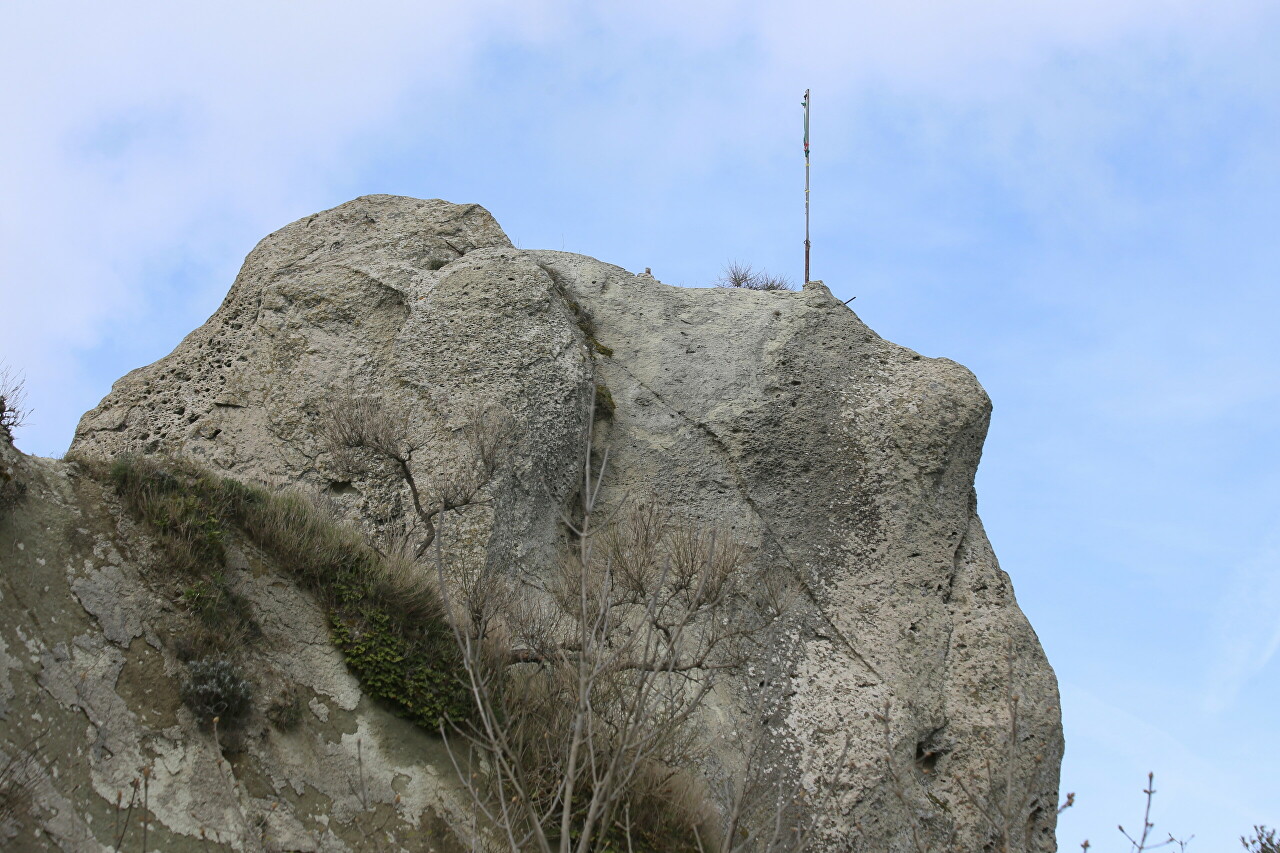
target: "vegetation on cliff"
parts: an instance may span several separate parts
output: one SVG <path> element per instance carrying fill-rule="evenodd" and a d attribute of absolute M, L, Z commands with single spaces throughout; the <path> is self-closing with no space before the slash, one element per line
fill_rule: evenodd
<path fill-rule="evenodd" d="M 398 571 L 369 547 L 358 532 L 326 516 L 303 496 L 292 493 L 277 494 L 211 473 L 186 460 L 124 455 L 111 463 L 89 463 L 90 469 L 111 485 L 137 519 L 157 535 L 168 567 L 188 584 L 182 597 L 207 629 L 189 641 L 185 654 L 195 678 L 212 667 L 208 661 L 234 659 L 237 645 L 252 641 L 256 629 L 244 603 L 226 582 L 226 543 L 236 535 L 267 553 L 275 563 L 320 600 L 328 612 L 332 639 L 368 694 L 386 702 L 407 718 L 434 731 L 448 718 L 465 716 L 468 707 L 460 657 L 434 588 Z M 212 717 L 218 705 L 193 682 L 186 694 L 203 696 L 200 713 Z M 216 671 L 230 684 L 225 667 Z"/>

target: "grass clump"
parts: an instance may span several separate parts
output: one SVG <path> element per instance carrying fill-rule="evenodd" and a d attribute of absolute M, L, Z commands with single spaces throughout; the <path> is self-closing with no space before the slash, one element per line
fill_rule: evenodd
<path fill-rule="evenodd" d="M 226 543 L 231 535 L 240 535 L 270 555 L 279 567 L 320 599 L 328 614 L 332 639 L 369 694 L 389 704 L 405 717 L 433 731 L 446 719 L 466 716 L 468 705 L 459 654 L 435 590 L 402 567 L 379 557 L 355 530 L 341 525 L 299 494 L 273 494 L 229 478 L 218 477 L 188 461 L 124 455 L 100 471 L 137 518 L 156 533 L 172 569 L 191 581 L 180 598 L 214 636 L 190 642 L 185 655 L 191 668 L 236 644 L 251 643 L 259 633 L 246 601 L 229 588 L 225 577 Z M 217 637 L 235 638 L 219 644 Z"/>
<path fill-rule="evenodd" d="M 732 260 L 725 267 L 717 283 L 718 287 L 745 289 L 760 291 L 795 291 L 795 286 L 787 277 L 773 274 L 763 271 L 755 271 L 751 265 Z"/>
<path fill-rule="evenodd" d="M 292 731 L 301 724 L 303 717 L 303 705 L 301 697 L 296 689 L 288 688 L 267 707 L 266 717 L 277 730 L 284 732 Z"/>

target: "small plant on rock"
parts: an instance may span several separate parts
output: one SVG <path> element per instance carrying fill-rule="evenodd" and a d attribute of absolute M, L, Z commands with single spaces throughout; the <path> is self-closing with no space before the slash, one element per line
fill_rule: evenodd
<path fill-rule="evenodd" d="M 203 723 L 210 723 L 217 717 L 223 729 L 235 727 L 244 721 L 251 709 L 253 691 L 252 684 L 242 677 L 233 663 L 225 659 L 203 659 L 188 664 L 188 677 L 182 687 L 182 700 Z"/>
<path fill-rule="evenodd" d="M 294 730 L 301 724 L 303 717 L 303 705 L 301 697 L 296 687 L 290 686 L 273 701 L 267 709 L 266 716 L 275 728 L 285 732 Z"/>
<path fill-rule="evenodd" d="M 0 436 L 12 440 L 12 430 L 22 425 L 26 417 L 24 380 L 7 366 L 0 364 Z"/>
<path fill-rule="evenodd" d="M 720 278 L 717 282 L 717 287 L 744 289 L 762 291 L 788 291 L 796 289 L 791 281 L 784 276 L 775 275 L 762 270 L 758 272 L 754 270 L 751 265 L 732 260 L 725 267 Z"/>
<path fill-rule="evenodd" d="M 12 430 L 22 424 L 26 414 L 24 403 L 25 395 L 21 378 L 14 375 L 7 366 L 0 365 L 0 443 L 11 444 L 13 439 Z M 0 459 L 0 514 L 4 513 L 18 502 L 26 492 L 26 484 L 16 479 L 15 467 Z"/>

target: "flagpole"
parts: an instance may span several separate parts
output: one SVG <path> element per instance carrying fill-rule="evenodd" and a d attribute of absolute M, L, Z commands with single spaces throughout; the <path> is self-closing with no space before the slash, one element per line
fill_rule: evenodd
<path fill-rule="evenodd" d="M 804 282 L 806 286 L 810 280 L 810 196 L 810 154 L 809 129 L 810 91 L 806 89 L 803 102 L 804 112 L 804 145 L 805 167 L 805 242 Z"/>

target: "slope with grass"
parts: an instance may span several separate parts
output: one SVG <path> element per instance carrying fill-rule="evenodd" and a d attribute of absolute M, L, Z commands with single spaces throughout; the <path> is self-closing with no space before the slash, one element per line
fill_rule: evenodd
<path fill-rule="evenodd" d="M 297 498 L 267 494 L 192 468 L 154 460 L 120 460 L 115 465 L 24 457 L 3 441 L 0 456 L 26 487 L 23 497 L 0 515 L 0 765 L 22 769 L 3 780 L 6 809 L 0 811 L 0 846 L 7 850 L 295 850 L 458 849 L 446 826 L 465 824 L 451 777 L 443 773 L 440 743 L 412 721 L 433 723 L 458 698 L 449 653 L 423 625 L 405 626 L 405 615 L 431 616 L 431 600 L 417 602 L 379 569 L 356 533 L 334 525 Z"/>

